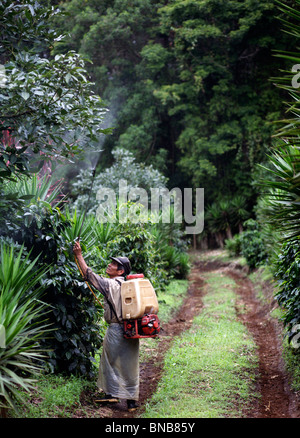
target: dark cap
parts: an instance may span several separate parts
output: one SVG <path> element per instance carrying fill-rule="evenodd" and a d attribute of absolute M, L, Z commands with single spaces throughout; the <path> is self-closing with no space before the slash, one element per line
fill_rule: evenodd
<path fill-rule="evenodd" d="M 131 265 L 129 259 L 126 257 L 110 257 L 111 259 L 115 261 L 119 264 L 124 268 L 124 273 L 126 277 L 131 271 Z"/>

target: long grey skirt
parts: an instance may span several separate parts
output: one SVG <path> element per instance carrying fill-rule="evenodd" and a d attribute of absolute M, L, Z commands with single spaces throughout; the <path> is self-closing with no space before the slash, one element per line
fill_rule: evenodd
<path fill-rule="evenodd" d="M 105 393 L 121 399 L 127 399 L 138 400 L 139 396 L 139 339 L 125 339 L 123 336 L 123 329 L 119 324 L 111 323 L 106 332 L 103 343 L 103 349 L 100 361 L 99 374 L 97 384 L 99 389 L 103 390 Z"/>

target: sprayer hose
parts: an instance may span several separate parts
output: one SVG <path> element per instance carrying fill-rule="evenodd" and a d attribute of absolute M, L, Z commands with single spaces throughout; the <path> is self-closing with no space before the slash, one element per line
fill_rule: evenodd
<path fill-rule="evenodd" d="M 85 281 L 85 282 L 92 293 L 97 302 L 99 303 L 102 308 L 104 308 L 104 307 L 97 297 L 93 291 L 91 287 L 87 281 Z M 74 258 L 75 256 L 75 261 L 78 268 L 83 278 L 84 278 L 83 272 L 82 271 L 80 267 L 77 259 L 75 255 Z"/>

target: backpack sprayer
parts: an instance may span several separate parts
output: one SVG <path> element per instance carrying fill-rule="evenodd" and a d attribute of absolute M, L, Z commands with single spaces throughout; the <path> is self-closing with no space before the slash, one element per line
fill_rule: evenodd
<path fill-rule="evenodd" d="M 158 303 L 155 291 L 150 281 L 145 278 L 143 274 L 134 274 L 126 276 L 126 281 L 122 283 L 121 288 L 122 310 L 122 315 L 124 331 L 124 337 L 129 339 L 132 338 L 140 338 L 157 337 L 160 331 L 160 322 L 157 316 L 158 310 Z"/>

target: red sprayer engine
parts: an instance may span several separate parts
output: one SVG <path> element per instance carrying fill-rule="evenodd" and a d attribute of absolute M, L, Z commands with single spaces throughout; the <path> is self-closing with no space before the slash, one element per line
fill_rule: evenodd
<path fill-rule="evenodd" d="M 124 320 L 124 338 L 142 338 L 155 337 L 159 334 L 160 330 L 160 322 L 158 317 L 154 314 L 146 314 L 141 318 L 133 320 Z"/>
<path fill-rule="evenodd" d="M 157 337 L 160 331 L 160 321 L 156 314 L 158 311 L 158 301 L 154 290 L 149 280 L 145 279 L 143 274 L 134 274 L 132 275 L 128 275 L 126 280 L 122 285 L 121 293 L 122 297 L 122 308 L 124 331 L 124 337 L 129 339 L 140 338 Z"/>

